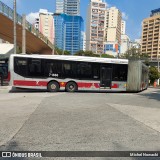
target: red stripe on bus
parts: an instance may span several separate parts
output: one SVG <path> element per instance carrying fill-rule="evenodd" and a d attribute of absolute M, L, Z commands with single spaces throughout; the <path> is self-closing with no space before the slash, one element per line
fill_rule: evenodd
<path fill-rule="evenodd" d="M 48 82 L 44 81 L 39 81 L 38 84 L 38 86 L 47 86 Z"/>
<path fill-rule="evenodd" d="M 11 77 L 11 73 L 9 72 L 8 71 L 7 81 L 10 81 Z"/>
<path fill-rule="evenodd" d="M 78 87 L 79 88 L 83 88 L 84 87 L 84 83 L 77 82 L 79 83 L 77 83 Z"/>
<path fill-rule="evenodd" d="M 31 81 L 21 80 L 14 80 L 14 85 L 17 86 L 47 86 L 48 82 L 44 81 L 37 81 L 39 82 L 35 81 Z"/>
<path fill-rule="evenodd" d="M 14 85 L 21 86 L 37 86 L 37 85 L 36 81 L 32 81 L 18 80 L 14 80 Z"/>
<path fill-rule="evenodd" d="M 117 84 L 112 84 L 112 88 L 119 88 L 119 85 Z"/>
<path fill-rule="evenodd" d="M 46 81 L 34 81 L 20 80 L 14 80 L 14 85 L 17 86 L 47 86 L 48 82 Z M 80 88 L 90 88 L 94 87 L 95 88 L 99 88 L 99 83 L 91 83 L 79 82 L 77 84 L 79 89 Z M 59 82 L 60 86 L 61 87 L 65 87 L 66 86 L 66 82 Z M 115 87 L 114 85 L 113 87 Z"/>
<path fill-rule="evenodd" d="M 99 88 L 99 83 L 89 83 L 79 82 L 77 83 L 79 88 L 90 88 L 94 87 L 95 88 Z"/>
<path fill-rule="evenodd" d="M 100 84 L 98 83 L 94 83 L 95 88 L 100 88 Z"/>

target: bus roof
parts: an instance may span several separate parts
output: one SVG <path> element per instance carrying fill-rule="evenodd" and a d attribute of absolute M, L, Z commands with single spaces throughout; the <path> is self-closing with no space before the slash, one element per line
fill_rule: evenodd
<path fill-rule="evenodd" d="M 106 58 L 94 57 L 80 56 L 60 55 L 34 55 L 20 54 L 13 55 L 15 54 L 13 54 L 10 56 L 15 57 L 20 57 L 33 58 L 48 59 L 60 60 L 75 61 L 89 62 L 104 63 L 108 63 L 123 64 L 128 64 L 128 60 L 126 59 L 122 59 Z"/>

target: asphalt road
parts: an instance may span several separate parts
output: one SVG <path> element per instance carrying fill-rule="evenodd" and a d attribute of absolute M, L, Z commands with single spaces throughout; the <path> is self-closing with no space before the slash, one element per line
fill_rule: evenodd
<path fill-rule="evenodd" d="M 97 93 L 85 92 L 69 93 L 61 92 L 57 93 L 37 92 L 27 92 L 25 91 L 9 93 L 7 89 L 0 89 L 0 150 L 21 151 L 81 151 L 156 151 L 160 150 L 160 89 L 149 89 L 141 93 L 134 94 L 124 93 Z M 98 158 L 103 160 L 118 159 L 116 158 Z M 88 159 L 86 158 L 71 158 L 74 159 Z M 140 158 L 129 158 L 132 159 L 137 160 Z M 117 158 L 120 159 L 130 159 L 128 158 Z"/>

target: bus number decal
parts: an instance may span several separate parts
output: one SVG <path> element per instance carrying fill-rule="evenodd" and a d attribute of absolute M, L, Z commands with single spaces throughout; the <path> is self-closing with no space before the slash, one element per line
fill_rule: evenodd
<path fill-rule="evenodd" d="M 57 74 L 49 73 L 49 77 L 58 77 L 60 75 Z"/>

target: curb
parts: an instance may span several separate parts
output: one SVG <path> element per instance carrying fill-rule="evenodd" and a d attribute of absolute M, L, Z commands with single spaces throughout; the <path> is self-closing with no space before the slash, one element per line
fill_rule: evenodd
<path fill-rule="evenodd" d="M 12 87 L 13 86 L 0 86 L 0 90 L 10 90 Z"/>

